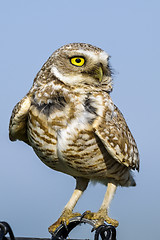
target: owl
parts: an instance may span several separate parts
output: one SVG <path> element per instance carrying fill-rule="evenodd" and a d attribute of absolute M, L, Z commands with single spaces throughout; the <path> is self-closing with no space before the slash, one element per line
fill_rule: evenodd
<path fill-rule="evenodd" d="M 42 67 L 35 78 L 32 86 L 30 90 L 22 100 L 14 107 L 10 121 L 9 130 L 9 136 L 11 141 L 19 140 L 23 141 L 32 147 L 34 151 L 41 161 L 54 170 L 73 176 L 76 181 L 75 189 L 70 199 L 64 208 L 61 215 L 57 221 L 49 227 L 49 232 L 53 233 L 58 226 L 63 223 L 68 224 L 70 219 L 81 214 L 73 211 L 74 207 L 81 196 L 86 189 L 90 181 L 103 183 L 107 188 L 102 204 L 97 212 L 86 211 L 84 216 L 85 218 L 95 220 L 95 228 L 106 222 L 114 226 L 118 226 L 118 221 L 113 219 L 108 216 L 108 209 L 116 190 L 117 186 L 122 186 L 127 187 L 136 185 L 135 181 L 132 175 L 132 170 L 139 170 L 139 155 L 136 143 L 131 133 L 121 112 L 113 102 L 110 96 L 112 89 L 112 73 L 109 61 L 109 55 L 101 49 L 92 45 L 83 43 L 73 43 L 61 47 L 53 53 Z"/>

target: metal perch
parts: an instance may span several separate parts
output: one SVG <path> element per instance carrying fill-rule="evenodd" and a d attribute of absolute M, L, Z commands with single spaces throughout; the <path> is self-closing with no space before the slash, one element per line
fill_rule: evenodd
<path fill-rule="evenodd" d="M 68 225 L 62 224 L 58 227 L 52 235 L 51 240 L 65 240 L 68 236 L 71 231 L 77 226 L 83 223 L 86 224 L 86 223 L 92 226 L 93 226 L 92 232 L 93 231 L 95 231 L 94 240 L 99 240 L 100 238 L 103 240 L 116 240 L 116 229 L 111 225 L 104 224 L 95 229 L 94 227 L 95 221 L 96 220 L 89 220 L 84 218 L 83 215 L 81 216 L 72 218 L 69 223 Z M 0 240 L 8 240 L 7 236 L 5 235 L 9 234 L 9 239 L 11 240 L 38 240 L 38 238 L 29 238 L 21 237 L 15 238 L 14 235 L 10 226 L 7 222 L 0 222 Z M 43 238 L 39 238 L 39 240 L 49 240 L 51 239 Z"/>

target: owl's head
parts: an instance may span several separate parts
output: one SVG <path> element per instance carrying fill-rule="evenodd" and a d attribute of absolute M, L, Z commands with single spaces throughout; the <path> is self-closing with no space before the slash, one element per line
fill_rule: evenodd
<path fill-rule="evenodd" d="M 50 68 L 51 73 L 58 79 L 65 84 L 71 86 L 88 86 L 99 87 L 104 90 L 110 92 L 112 89 L 112 85 L 111 70 L 109 66 L 109 58 L 108 54 L 101 49 L 92 45 L 83 43 L 73 43 L 64 46 L 55 51 L 48 60 L 48 65 L 46 61 L 46 65 Z"/>

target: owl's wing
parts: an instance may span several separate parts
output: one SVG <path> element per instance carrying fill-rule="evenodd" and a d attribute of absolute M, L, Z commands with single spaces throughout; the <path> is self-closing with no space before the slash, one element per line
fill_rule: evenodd
<path fill-rule="evenodd" d="M 110 108 L 106 107 L 104 112 L 104 116 L 98 117 L 96 121 L 94 122 L 93 126 L 95 134 L 96 134 L 104 145 L 106 149 L 113 158 L 122 164 L 123 164 L 132 169 L 136 169 L 139 170 L 139 156 L 137 146 L 135 141 L 128 127 L 122 114 L 117 107 L 113 104 Z"/>
<path fill-rule="evenodd" d="M 25 142 L 30 145 L 28 140 L 27 133 L 27 126 L 28 112 L 31 105 L 31 99 L 28 93 L 21 101 L 17 103 L 12 112 L 11 119 L 10 117 L 9 130 L 9 137 L 11 141 L 16 141 L 17 139 Z"/>

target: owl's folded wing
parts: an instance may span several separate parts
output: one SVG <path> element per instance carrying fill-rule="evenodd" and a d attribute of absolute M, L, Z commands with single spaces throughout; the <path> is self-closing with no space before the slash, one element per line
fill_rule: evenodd
<path fill-rule="evenodd" d="M 21 101 L 17 103 L 12 112 L 11 119 L 10 117 L 9 132 L 9 137 L 11 141 L 20 140 L 26 142 L 28 145 L 29 143 L 27 135 L 27 126 L 28 112 L 31 105 L 31 100 L 29 95 L 26 95 Z"/>
<path fill-rule="evenodd" d="M 114 110 L 106 109 L 104 117 L 100 117 L 94 122 L 93 126 L 95 133 L 99 138 L 104 145 L 109 154 L 116 160 L 122 164 L 132 169 L 140 170 L 139 169 L 139 156 L 137 146 L 135 141 L 127 125 L 123 116 L 116 106 L 114 106 Z"/>

